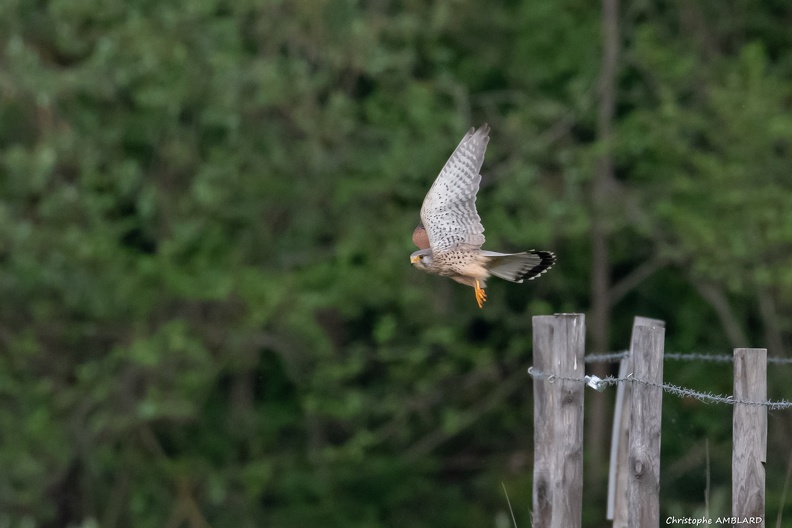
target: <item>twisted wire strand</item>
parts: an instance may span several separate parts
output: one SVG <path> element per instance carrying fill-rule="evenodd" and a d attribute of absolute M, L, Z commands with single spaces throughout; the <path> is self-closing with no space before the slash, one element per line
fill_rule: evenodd
<path fill-rule="evenodd" d="M 697 361 L 716 362 L 731 363 L 734 359 L 733 355 L 723 354 L 691 353 L 664 353 L 664 359 L 686 361 Z M 629 351 L 625 351 L 605 353 L 606 354 L 592 354 L 586 355 L 584 359 L 585 363 L 608 362 L 615 362 L 629 356 Z M 776 364 L 792 364 L 792 358 L 768 357 L 766 362 Z"/>
<path fill-rule="evenodd" d="M 551 383 L 557 380 L 571 381 L 586 384 L 596 388 L 613 385 L 624 382 L 638 383 L 659 388 L 668 393 L 681 397 L 691 397 L 706 403 L 719 403 L 731 405 L 739 404 L 743 405 L 762 406 L 772 410 L 782 410 L 792 408 L 792 401 L 785 400 L 775 401 L 753 401 L 735 398 L 731 396 L 724 396 L 706 392 L 697 391 L 668 383 L 660 384 L 646 380 L 636 378 L 631 374 L 626 377 L 617 377 L 609 376 L 601 379 L 588 376 L 581 378 L 575 378 L 539 371 L 530 366 L 528 373 L 533 379 L 544 379 Z"/>

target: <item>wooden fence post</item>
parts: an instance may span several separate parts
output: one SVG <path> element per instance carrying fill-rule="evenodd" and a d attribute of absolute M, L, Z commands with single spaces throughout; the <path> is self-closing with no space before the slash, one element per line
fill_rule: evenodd
<path fill-rule="evenodd" d="M 532 527 L 537 528 L 580 528 L 582 521 L 583 456 L 584 351 L 585 321 L 584 314 L 556 314 L 552 316 L 533 316 L 533 364 L 537 371 L 558 376 L 551 379 L 544 377 L 534 378 L 534 440 L 535 444 Z"/>
<path fill-rule="evenodd" d="M 631 415 L 629 433 L 629 473 L 627 494 L 628 512 L 628 527 L 633 528 L 650 528 L 659 526 L 659 491 L 661 426 L 663 366 L 664 328 L 655 326 L 635 326 L 632 345 L 633 355 L 633 375 L 631 405 Z"/>
<path fill-rule="evenodd" d="M 631 384 L 622 382 L 617 385 L 617 391 L 614 412 L 609 470 L 608 492 L 606 518 L 613 521 L 613 528 L 626 528 L 628 515 L 627 504 L 628 449 L 629 443 Z M 618 378 L 626 378 L 632 371 L 632 350 L 629 355 L 620 361 Z"/>
<path fill-rule="evenodd" d="M 763 528 L 765 524 L 765 472 L 767 433 L 767 407 L 760 405 L 748 405 L 736 403 L 734 407 L 733 414 L 732 498 L 732 516 L 736 518 L 735 527 L 759 526 Z M 767 369 L 767 349 L 735 348 L 734 353 L 734 398 L 739 400 L 756 401 L 766 401 L 767 397 L 766 375 Z M 757 525 L 756 519 L 761 519 Z"/>
<path fill-rule="evenodd" d="M 613 422 L 609 471 L 607 509 L 606 518 L 613 521 L 613 528 L 626 528 L 628 524 L 627 491 L 628 472 L 629 436 L 631 402 L 631 383 L 618 383 L 617 388 Z M 633 342 L 636 334 L 636 326 L 650 326 L 665 327 L 665 322 L 661 320 L 637 316 L 634 319 L 628 355 L 621 360 L 618 377 L 625 378 L 632 370 Z"/>

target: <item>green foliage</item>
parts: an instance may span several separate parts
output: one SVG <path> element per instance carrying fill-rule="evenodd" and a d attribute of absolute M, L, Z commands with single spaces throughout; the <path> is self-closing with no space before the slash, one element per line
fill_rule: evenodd
<path fill-rule="evenodd" d="M 505 481 L 520 526 L 529 524 L 531 453 L 530 316 L 589 308 L 591 183 L 600 155 L 613 149 L 619 186 L 604 214 L 610 233 L 614 285 L 648 261 L 657 260 L 659 270 L 627 291 L 614 307 L 613 348 L 624 348 L 633 314 L 661 317 L 669 322 L 668 349 L 729 349 L 722 309 L 699 292 L 701 283 L 721 294 L 733 319 L 753 345 L 788 344 L 792 328 L 780 315 L 792 308 L 790 162 L 792 139 L 789 9 L 784 3 L 735 4 L 735 12 L 721 15 L 720 2 L 625 7 L 615 142 L 608 146 L 596 140 L 600 6 L 558 1 L 471 3 L 315 1 L 14 1 L 0 4 L 0 427 L 0 526 L 325 526 L 487 526 L 507 510 L 500 483 Z M 478 203 L 491 249 L 549 248 L 560 254 L 558 268 L 535 283 L 516 286 L 493 280 L 486 309 L 479 311 L 469 289 L 409 267 L 410 236 L 428 186 L 463 132 L 487 120 L 494 128 Z M 671 400 L 665 404 L 664 459 L 679 460 L 708 438 L 718 478 L 728 479 L 729 413 Z M 671 472 L 676 484 L 664 493 L 670 515 L 699 508 L 697 465 Z M 728 393 L 728 373 L 711 377 L 707 366 L 668 370 L 679 384 Z M 768 456 L 783 458 L 790 425 L 775 423 Z M 778 485 L 768 488 L 768 504 L 780 509 Z M 781 377 L 771 379 L 771 394 L 784 397 Z"/>

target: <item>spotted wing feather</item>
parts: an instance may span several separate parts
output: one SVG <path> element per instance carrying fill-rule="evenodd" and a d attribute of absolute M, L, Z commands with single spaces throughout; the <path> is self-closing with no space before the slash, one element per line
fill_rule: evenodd
<path fill-rule="evenodd" d="M 485 242 L 484 229 L 475 207 L 476 197 L 481 179 L 480 171 L 489 139 L 489 126 L 485 124 L 477 130 L 471 129 L 461 141 L 441 171 L 424 199 L 420 216 L 427 233 L 431 249 L 436 256 L 461 245 L 470 246 L 477 249 Z"/>

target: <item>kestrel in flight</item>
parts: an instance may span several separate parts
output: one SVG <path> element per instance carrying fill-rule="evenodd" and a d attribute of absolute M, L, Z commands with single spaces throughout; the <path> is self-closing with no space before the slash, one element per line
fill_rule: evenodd
<path fill-rule="evenodd" d="M 410 261 L 416 267 L 427 272 L 449 277 L 458 282 L 474 288 L 477 303 L 481 309 L 486 298 L 486 280 L 492 275 L 516 283 L 534 279 L 551 268 L 555 261 L 555 254 L 545 251 L 531 251 L 509 254 L 480 249 L 485 240 L 483 226 L 475 207 L 476 196 L 481 179 L 480 171 L 489 139 L 489 126 L 485 124 L 477 130 L 470 129 L 446 163 L 424 199 L 420 214 L 421 221 L 413 233 L 413 242 L 421 249 L 411 254 Z"/>

